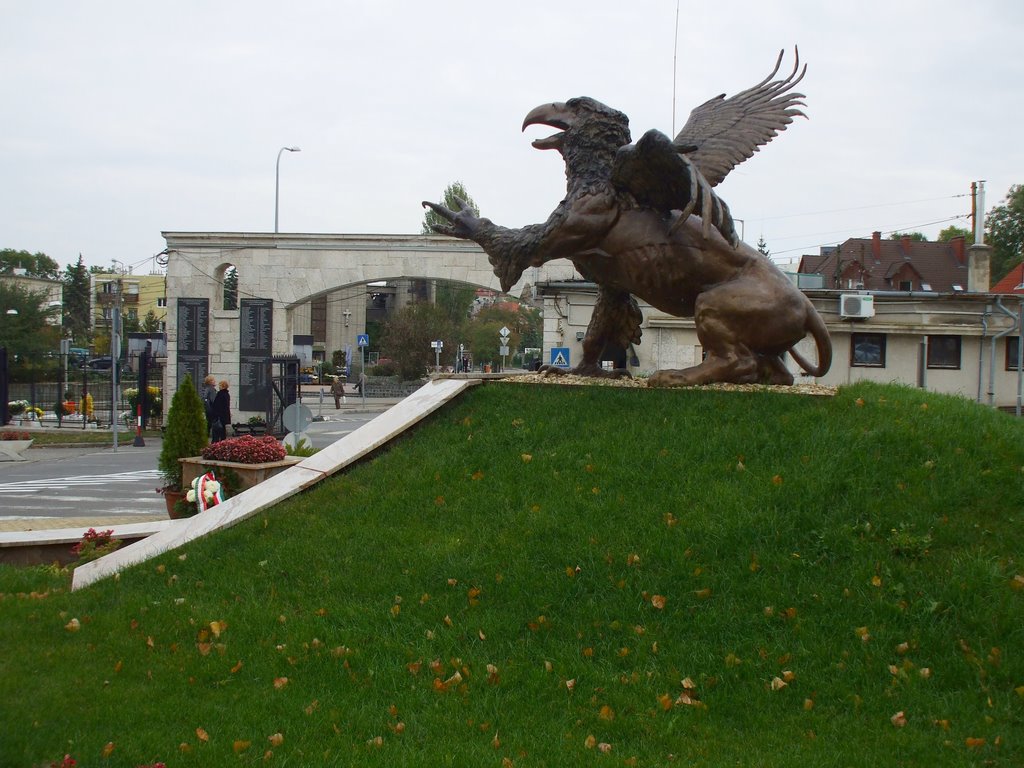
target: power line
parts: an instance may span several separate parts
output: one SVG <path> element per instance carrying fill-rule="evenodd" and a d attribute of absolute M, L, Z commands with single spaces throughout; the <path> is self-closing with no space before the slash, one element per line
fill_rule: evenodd
<path fill-rule="evenodd" d="M 970 214 L 961 214 L 955 216 L 930 222 L 916 224 L 899 227 L 889 230 L 881 231 L 881 235 L 888 235 L 893 233 L 919 229 L 919 228 L 941 224 L 968 218 Z M 821 243 L 814 245 L 798 246 L 800 247 L 785 250 L 772 252 L 772 257 L 782 254 L 818 249 L 835 244 L 834 240 L 833 242 Z M 870 235 L 866 237 L 847 236 L 844 240 L 853 239 L 870 239 Z M 820 234 L 829 234 L 827 233 L 817 233 Z"/>

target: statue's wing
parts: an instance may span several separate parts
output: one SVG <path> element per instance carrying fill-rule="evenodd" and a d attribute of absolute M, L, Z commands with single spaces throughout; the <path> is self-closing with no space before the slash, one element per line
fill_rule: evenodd
<path fill-rule="evenodd" d="M 789 125 L 795 116 L 807 117 L 796 107 L 804 105 L 803 94 L 791 91 L 802 80 L 807 67 L 800 68 L 799 53 L 795 48 L 796 59 L 792 73 L 785 79 L 772 81 L 780 67 L 784 51 L 780 53 L 772 73 L 758 84 L 729 98 L 722 94 L 709 100 L 692 111 L 686 124 L 674 139 L 677 150 L 686 154 L 713 187 L 720 183 L 735 166 L 752 156 L 761 146 L 769 142 Z"/>
<path fill-rule="evenodd" d="M 639 205 L 660 211 L 667 215 L 674 211 L 681 212 L 672 227 L 672 231 L 683 224 L 690 214 L 702 216 L 704 237 L 710 236 L 710 227 L 714 226 L 731 245 L 736 246 L 738 242 L 733 220 L 726 203 L 713 192 L 712 187 L 689 157 L 679 152 L 673 141 L 657 130 L 649 130 L 634 144 L 621 147 L 618 151 L 612 169 L 611 181 L 616 188 L 632 195 Z"/>

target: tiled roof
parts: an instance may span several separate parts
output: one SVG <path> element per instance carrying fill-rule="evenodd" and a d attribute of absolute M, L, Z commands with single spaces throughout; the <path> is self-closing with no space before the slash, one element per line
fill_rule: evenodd
<path fill-rule="evenodd" d="M 804 255 L 798 270 L 803 273 L 818 273 L 824 275 L 826 288 L 854 288 L 841 279 L 844 274 L 850 279 L 851 266 L 859 265 L 857 283 L 862 282 L 865 290 L 900 290 L 898 272 L 906 264 L 919 276 L 912 280 L 912 289 L 952 292 L 957 285 L 961 291 L 966 286 L 968 273 L 963 241 L 939 242 L 900 240 L 884 240 L 877 236 L 873 238 L 851 238 L 840 245 L 834 252 L 818 256 Z"/>
<path fill-rule="evenodd" d="M 1024 288 L 1018 287 L 1024 285 L 1024 262 L 1011 269 L 1008 274 L 991 288 L 990 293 L 1011 294 L 1024 294 Z"/>

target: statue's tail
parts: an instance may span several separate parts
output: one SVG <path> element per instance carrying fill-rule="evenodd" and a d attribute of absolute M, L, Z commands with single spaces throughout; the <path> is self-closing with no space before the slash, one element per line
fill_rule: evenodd
<path fill-rule="evenodd" d="M 807 304 L 807 316 L 806 331 L 812 335 L 816 343 L 818 364 L 816 368 L 793 347 L 788 352 L 807 374 L 815 378 L 824 376 L 830 368 L 832 359 L 832 347 L 830 337 L 824 322 L 817 311 L 805 296 Z"/>

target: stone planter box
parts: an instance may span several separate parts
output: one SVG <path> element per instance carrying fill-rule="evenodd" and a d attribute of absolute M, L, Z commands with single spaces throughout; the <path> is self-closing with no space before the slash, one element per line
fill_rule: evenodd
<path fill-rule="evenodd" d="M 296 456 L 287 456 L 281 461 L 252 464 L 224 461 L 206 460 L 199 456 L 179 459 L 183 469 L 182 476 L 183 488 L 188 489 L 194 479 L 212 470 L 218 480 L 229 471 L 238 477 L 240 487 L 232 489 L 234 495 L 246 490 L 302 461 L 304 457 Z"/>
<path fill-rule="evenodd" d="M 27 440 L 0 440 L 0 461 L 5 460 L 17 461 L 26 460 L 22 454 L 33 444 L 33 439 Z"/>

